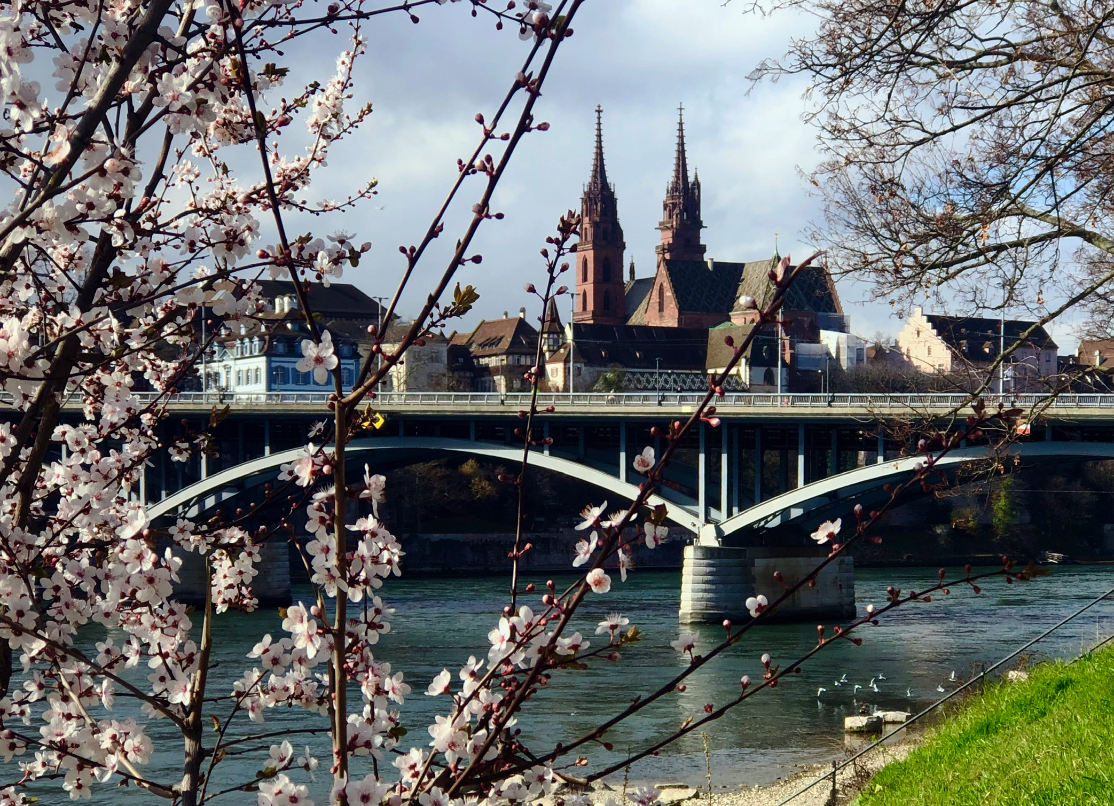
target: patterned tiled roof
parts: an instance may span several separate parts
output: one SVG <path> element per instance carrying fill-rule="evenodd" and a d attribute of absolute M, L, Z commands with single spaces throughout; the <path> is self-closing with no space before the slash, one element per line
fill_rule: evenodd
<path fill-rule="evenodd" d="M 653 287 L 655 278 L 651 277 L 633 279 L 627 282 L 625 288 L 625 301 L 626 305 L 625 314 L 629 319 L 648 297 Z"/>
<path fill-rule="evenodd" d="M 719 313 L 728 314 L 734 306 L 741 277 L 746 264 L 715 261 L 667 260 L 664 265 L 680 311 L 687 313 Z"/>
<path fill-rule="evenodd" d="M 833 280 L 824 266 L 812 265 L 803 270 L 788 290 L 783 310 L 842 314 L 843 310 Z M 730 311 L 739 311 L 738 298 L 744 294 L 754 297 L 760 307 L 765 307 L 773 298 L 775 287 L 769 276 L 769 272 L 776 267 L 778 260 L 776 256 L 768 260 L 754 261 L 743 264 L 740 278 Z"/>

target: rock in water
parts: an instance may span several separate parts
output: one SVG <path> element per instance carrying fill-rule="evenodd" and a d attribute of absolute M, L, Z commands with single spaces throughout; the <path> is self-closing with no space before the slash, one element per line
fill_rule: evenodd
<path fill-rule="evenodd" d="M 845 717 L 844 724 L 844 731 L 847 733 L 874 733 L 881 732 L 883 725 L 883 719 L 878 715 L 867 715 L 865 716 L 851 716 Z"/>

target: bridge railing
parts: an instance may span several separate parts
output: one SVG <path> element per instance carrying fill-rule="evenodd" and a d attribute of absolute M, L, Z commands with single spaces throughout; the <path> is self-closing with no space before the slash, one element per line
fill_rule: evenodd
<path fill-rule="evenodd" d="M 817 394 L 729 393 L 714 404 L 721 410 L 843 409 L 889 411 L 949 410 L 963 405 L 969 398 L 961 394 L 869 394 L 863 393 Z M 384 409 L 407 408 L 417 409 L 450 408 L 462 411 L 480 409 L 517 410 L 529 407 L 530 393 L 408 392 L 387 392 L 377 395 L 373 405 Z M 539 405 L 580 408 L 664 407 L 673 409 L 697 406 L 704 394 L 691 392 L 659 392 L 611 393 L 582 393 L 541 393 L 538 397 Z M 216 405 L 251 406 L 326 406 L 330 392 L 291 392 L 241 393 L 211 392 L 180 392 L 169 399 L 171 405 L 207 407 Z M 1052 399 L 1043 394 L 999 395 L 983 396 L 988 405 L 1003 404 L 1025 408 L 1046 405 L 1056 410 L 1100 408 L 1114 408 L 1114 394 L 1064 394 Z M 147 403 L 159 396 L 154 392 L 140 392 L 135 394 L 140 403 Z M 0 395 L 0 400 L 11 399 L 6 395 Z"/>

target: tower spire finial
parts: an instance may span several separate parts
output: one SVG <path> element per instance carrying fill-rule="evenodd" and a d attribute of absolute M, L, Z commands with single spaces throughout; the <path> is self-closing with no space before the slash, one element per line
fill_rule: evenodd
<path fill-rule="evenodd" d="M 602 106 L 597 105 L 596 110 L 596 137 L 592 171 L 590 180 L 590 184 L 597 188 L 607 188 L 607 181 L 603 150 L 602 131 Z"/>
<path fill-rule="evenodd" d="M 672 183 L 672 192 L 684 194 L 688 192 L 689 184 L 687 165 L 687 157 L 684 136 L 683 113 L 683 103 L 678 106 L 679 117 L 674 172 Z"/>

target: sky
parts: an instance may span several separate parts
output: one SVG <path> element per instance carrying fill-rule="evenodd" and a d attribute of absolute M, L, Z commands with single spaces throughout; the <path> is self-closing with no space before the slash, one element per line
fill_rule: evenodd
<path fill-rule="evenodd" d="M 495 196 L 492 210 L 506 213 L 503 221 L 486 221 L 474 245 L 484 260 L 457 273 L 462 282 L 475 285 L 481 297 L 473 313 L 456 327 L 463 330 L 526 305 L 532 323 L 539 317 L 538 301 L 525 293 L 524 284 L 544 282 L 544 266 L 539 252 L 562 212 L 576 208 L 591 168 L 596 104 L 603 106 L 605 157 L 609 178 L 615 186 L 629 261 L 633 256 L 638 277 L 652 275 L 665 186 L 673 169 L 678 105 L 683 102 L 689 165 L 700 171 L 707 256 L 732 262 L 770 257 L 777 242 L 780 252 L 802 258 L 813 251 L 800 239 L 809 224 L 820 221 L 819 205 L 803 175 L 817 163 L 815 132 L 802 120 L 804 80 L 752 84 L 746 77 L 762 59 L 782 57 L 795 35 L 808 34 L 809 19 L 789 13 L 766 17 L 746 13 L 740 0 L 589 0 L 575 18 L 574 36 L 562 45 L 535 114 L 552 128 L 526 136 Z M 530 47 L 512 30 L 496 31 L 490 17 L 471 18 L 469 3 L 423 8 L 417 26 L 401 15 L 382 16 L 364 29 L 369 48 L 356 67 L 357 93 L 351 104 L 370 101 L 374 112 L 355 136 L 335 147 L 310 196 L 343 198 L 373 176 L 380 180 L 376 198 L 333 220 L 329 230 L 344 229 L 374 246 L 363 262 L 343 276 L 373 296 L 392 295 L 405 262 L 397 247 L 417 243 L 456 176 L 456 159 L 470 154 L 479 134 L 475 113 L 491 116 Z M 400 311 L 415 314 L 434 278 L 442 273 L 453 243 L 466 226 L 483 181 L 473 177 L 447 218 L 445 235 L 420 266 Z M 853 331 L 867 337 L 880 330 L 895 335 L 902 325 L 886 305 L 869 302 L 869 288 L 840 280 L 839 290 Z M 335 52 L 297 53 L 299 61 L 328 75 Z M 320 220 L 305 224 L 319 230 Z"/>

